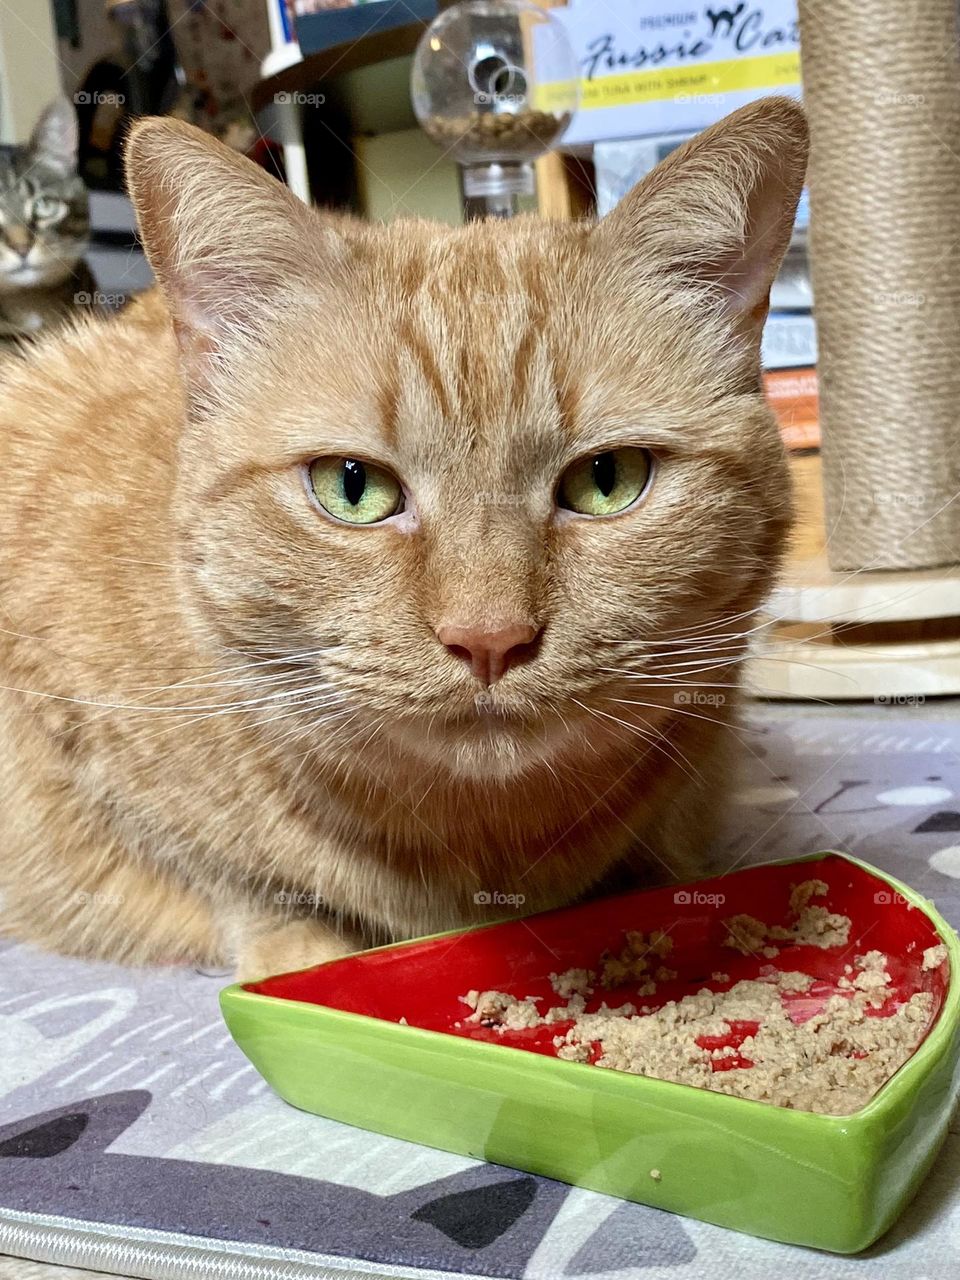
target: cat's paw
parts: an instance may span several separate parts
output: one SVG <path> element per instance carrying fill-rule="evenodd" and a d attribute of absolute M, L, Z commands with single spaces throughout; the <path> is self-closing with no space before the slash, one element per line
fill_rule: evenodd
<path fill-rule="evenodd" d="M 236 978 L 242 982 L 258 980 L 271 975 L 300 969 L 345 955 L 360 948 L 359 940 L 342 937 L 321 921 L 309 920 L 295 920 L 273 926 L 262 927 L 241 941 L 238 951 Z"/>

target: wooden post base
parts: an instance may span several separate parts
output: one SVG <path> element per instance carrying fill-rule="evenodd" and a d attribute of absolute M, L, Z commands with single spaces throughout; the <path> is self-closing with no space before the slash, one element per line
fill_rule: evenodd
<path fill-rule="evenodd" d="M 756 696 L 779 699 L 870 700 L 879 703 L 903 703 L 928 696 L 960 694 L 960 565 L 932 570 L 844 573 L 831 572 L 824 557 L 792 565 L 786 581 L 773 595 L 766 610 L 771 625 L 760 633 L 747 669 L 747 686 Z"/>

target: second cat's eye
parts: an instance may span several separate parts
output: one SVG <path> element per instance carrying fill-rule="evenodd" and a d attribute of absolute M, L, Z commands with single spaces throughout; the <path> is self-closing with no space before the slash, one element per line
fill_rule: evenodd
<path fill-rule="evenodd" d="M 64 202 L 56 196 L 41 194 L 34 198 L 32 206 L 32 215 L 35 220 L 41 222 L 51 222 L 62 216 L 66 208 Z"/>
<path fill-rule="evenodd" d="M 367 461 L 340 456 L 315 459 L 308 467 L 308 482 L 314 498 L 325 511 L 336 519 L 350 524 L 367 525 L 379 523 L 403 509 L 403 491 L 398 479 L 385 469 Z"/>
<path fill-rule="evenodd" d="M 605 451 L 583 457 L 568 467 L 561 478 L 558 494 L 559 506 L 583 515 L 600 516 L 614 515 L 631 506 L 644 492 L 649 482 L 652 471 L 652 458 L 648 450 L 637 447 L 625 447 Z"/>

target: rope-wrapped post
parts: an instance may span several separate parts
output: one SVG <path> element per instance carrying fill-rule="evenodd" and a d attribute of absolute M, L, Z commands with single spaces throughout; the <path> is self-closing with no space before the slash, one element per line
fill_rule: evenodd
<path fill-rule="evenodd" d="M 811 129 L 811 258 L 818 334 L 824 484 L 830 565 L 834 570 L 924 568 L 960 562 L 960 73 L 957 0 L 901 0 L 893 5 L 875 0 L 800 0 L 803 82 Z"/>

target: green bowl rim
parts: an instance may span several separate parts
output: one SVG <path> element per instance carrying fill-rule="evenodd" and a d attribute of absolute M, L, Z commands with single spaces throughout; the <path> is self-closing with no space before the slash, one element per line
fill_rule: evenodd
<path fill-rule="evenodd" d="M 565 1073 L 591 1072 L 592 1088 L 634 1094 L 639 1089 L 661 1095 L 661 1106 L 671 1099 L 709 1099 L 712 1110 L 762 1108 L 768 1117 L 772 1109 L 787 1124 L 804 1123 L 834 1129 L 869 1123 L 911 1092 L 948 1048 L 960 1022 L 960 937 L 929 900 L 896 878 L 857 857 L 841 851 L 827 850 L 794 857 L 784 857 L 708 878 L 713 881 L 761 866 L 797 865 L 836 856 L 884 881 L 928 918 L 948 951 L 951 969 L 946 995 L 936 1020 L 923 1042 L 860 1110 L 837 1115 L 775 1107 L 772 1103 L 720 1093 L 692 1085 L 616 1071 L 596 1071 L 592 1065 L 541 1055 L 526 1054 L 512 1046 L 467 1039 L 319 1004 L 247 991 L 243 983 L 233 983 L 220 991 L 221 1011 L 252 1002 L 277 1006 L 288 1012 L 295 1008 L 346 1027 L 377 1027 L 380 1034 L 406 1039 L 426 1037 L 428 1042 L 483 1055 L 503 1055 L 518 1068 Z M 416 943 L 492 928 L 519 917 L 509 917 L 465 929 L 458 928 L 369 949 L 361 953 L 399 950 Z M 338 963 L 347 957 L 337 957 L 292 973 Z M 568 1075 L 569 1083 L 585 1083 L 587 1076 Z M 533 1059 L 532 1065 L 519 1059 Z"/>

